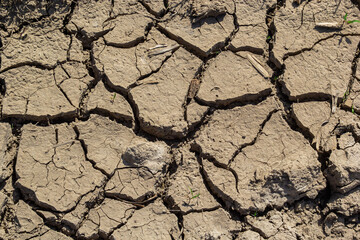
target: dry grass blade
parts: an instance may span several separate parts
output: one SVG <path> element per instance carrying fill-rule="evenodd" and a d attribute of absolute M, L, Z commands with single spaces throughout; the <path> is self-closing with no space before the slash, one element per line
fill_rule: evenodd
<path fill-rule="evenodd" d="M 158 55 L 171 51 L 180 47 L 178 44 L 176 44 L 174 45 L 169 46 L 165 45 L 158 45 L 154 47 L 149 49 L 148 52 L 148 56 L 150 57 Z"/>
<path fill-rule="evenodd" d="M 136 84 L 138 86 L 145 84 L 155 84 L 159 83 L 159 81 L 152 79 L 145 79 L 143 80 L 137 81 Z"/>
<path fill-rule="evenodd" d="M 315 26 L 315 28 L 325 28 L 340 29 L 343 27 L 343 24 L 336 22 L 323 22 L 321 23 L 317 23 Z"/>
<path fill-rule="evenodd" d="M 269 74 L 261 64 L 259 60 L 249 54 L 247 54 L 247 58 L 250 63 L 252 64 L 255 69 L 263 75 L 263 77 L 268 78 L 270 77 Z"/>

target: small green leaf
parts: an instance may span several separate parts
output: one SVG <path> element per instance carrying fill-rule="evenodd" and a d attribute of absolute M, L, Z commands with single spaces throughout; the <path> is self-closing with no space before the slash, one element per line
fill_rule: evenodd
<path fill-rule="evenodd" d="M 353 106 L 352 104 L 351 110 L 354 115 L 355 113 L 355 111 Z"/>
<path fill-rule="evenodd" d="M 348 24 L 352 24 L 352 23 L 356 22 L 360 23 L 360 20 L 350 20 L 352 21 L 347 21 Z"/>
<path fill-rule="evenodd" d="M 267 36 L 267 38 L 265 39 L 270 40 L 271 38 L 271 36 Z"/>
<path fill-rule="evenodd" d="M 200 193 L 199 193 L 196 195 L 192 196 L 191 200 L 192 199 L 196 198 L 200 196 Z"/>
<path fill-rule="evenodd" d="M 347 19 L 348 14 L 346 12 L 343 18 L 344 18 L 344 21 L 348 20 Z"/>

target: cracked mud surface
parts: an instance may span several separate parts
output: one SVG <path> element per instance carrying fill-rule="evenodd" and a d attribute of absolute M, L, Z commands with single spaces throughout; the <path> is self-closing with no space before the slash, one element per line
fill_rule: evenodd
<path fill-rule="evenodd" d="M 0 218 L 0 239 L 238 239 L 359 239 L 360 231 L 360 58 L 360 22 L 349 22 L 360 18 L 360 2 L 356 0 L 306 1 L 257 0 L 253 1 L 231 0 L 129 0 L 72 0 L 38 1 L 26 0 L 0 4 Z"/>

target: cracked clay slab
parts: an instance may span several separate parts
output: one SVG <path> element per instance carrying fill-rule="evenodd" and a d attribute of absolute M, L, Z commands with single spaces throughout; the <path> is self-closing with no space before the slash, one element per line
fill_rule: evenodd
<path fill-rule="evenodd" d="M 293 115 L 296 121 L 298 126 L 309 133 L 313 137 L 317 137 L 317 136 L 321 130 L 322 125 L 330 118 L 331 112 L 331 107 L 329 103 L 324 101 L 309 101 L 311 102 L 295 103 L 292 105 L 293 111 Z"/>
<path fill-rule="evenodd" d="M 285 56 L 289 54 L 299 53 L 302 49 L 311 49 L 315 43 L 336 35 L 360 35 L 360 24 L 347 24 L 341 25 L 344 21 L 343 17 L 348 13 L 347 20 L 351 20 L 358 19 L 360 12 L 358 8 L 353 4 L 351 0 L 343 0 L 341 1 L 302 1 L 301 5 L 293 4 L 289 3 L 279 9 L 274 18 L 274 24 L 276 28 L 276 32 L 274 44 L 273 53 L 271 60 L 275 63 L 278 68 L 281 68 Z M 315 26 L 322 23 L 333 23 L 342 26 L 337 28 L 317 27 Z M 314 59 L 315 62 L 321 63 L 321 61 Z M 355 40 L 355 45 L 357 45 L 357 41 Z M 345 36 L 343 40 L 347 40 Z"/>
<path fill-rule="evenodd" d="M 192 239 L 193 236 L 197 236 L 197 239 L 233 239 L 233 232 L 240 231 L 241 227 L 239 222 L 233 220 L 229 217 L 227 212 L 222 209 L 216 209 L 218 210 L 191 213 L 184 216 L 184 231 L 185 239 Z"/>
<path fill-rule="evenodd" d="M 182 6 L 182 9 L 175 11 L 175 16 L 172 16 L 172 12 L 168 14 L 171 16 L 165 15 L 168 16 L 169 20 L 159 23 L 159 28 L 173 39 L 176 39 L 183 44 L 190 48 L 202 57 L 207 57 L 211 52 L 224 46 L 226 40 L 235 29 L 233 16 L 229 14 L 225 13 L 215 16 L 210 16 L 199 19 L 199 21 L 193 22 L 189 18 L 182 16 L 187 14 L 191 11 L 189 3 L 185 3 L 178 1 L 172 1 L 170 4 L 170 10 L 172 6 Z"/>
<path fill-rule="evenodd" d="M 0 235 L 0 239 L 23 239 L 46 240 L 50 239 L 63 240 L 70 240 L 73 239 L 61 233 L 51 229 L 44 224 L 43 219 L 34 212 L 29 205 L 22 200 L 19 200 L 17 204 L 13 206 L 12 213 L 14 213 L 10 216 L 11 220 L 7 222 L 5 227 L 6 232 L 4 236 L 1 230 Z"/>
<path fill-rule="evenodd" d="M 312 143 L 316 143 L 316 149 L 320 151 L 331 152 L 336 153 L 338 150 L 343 151 L 355 144 L 355 138 L 359 138 L 360 134 L 360 128 L 358 116 L 350 112 L 341 109 L 337 109 L 336 105 L 331 106 L 328 102 L 322 101 L 309 101 L 311 102 L 295 103 L 293 105 L 293 115 L 299 127 L 306 131 L 313 138 Z M 332 107 L 336 112 L 332 112 Z"/>
<path fill-rule="evenodd" d="M 360 213 L 360 188 L 358 187 L 344 194 L 337 193 L 332 196 L 329 201 L 327 205 L 331 211 L 342 214 L 346 216 L 351 216 Z"/>
<path fill-rule="evenodd" d="M 88 215 L 86 219 L 78 230 L 76 234 L 79 237 L 85 239 L 98 239 L 99 237 L 107 239 L 113 231 L 126 223 L 128 219 L 132 216 L 135 210 L 133 205 L 129 204 L 119 201 L 111 199 L 105 199 L 99 206 L 90 210 Z"/>
<path fill-rule="evenodd" d="M 250 235 L 250 232 L 240 235 L 246 235 L 239 239 L 245 240 L 250 239 L 292 240 L 301 239 L 327 239 L 323 227 L 320 213 L 321 209 L 317 206 L 315 202 L 310 200 L 298 201 L 294 206 L 290 206 L 288 209 L 278 210 L 271 210 L 262 216 L 252 214 L 245 217 L 245 220 L 257 234 L 257 238 L 251 238 L 251 235 L 256 235 L 254 232 Z M 337 238 L 328 238 L 332 240 Z"/>
<path fill-rule="evenodd" d="M 274 6 L 277 2 L 276 0 L 254 1 L 235 0 L 236 11 L 235 13 L 237 17 L 238 26 L 238 30 L 232 40 L 230 44 L 230 49 L 236 51 L 240 51 L 245 50 L 260 54 L 264 53 L 267 47 L 266 41 L 268 34 L 268 28 L 265 21 L 268 9 Z"/>
<path fill-rule="evenodd" d="M 32 66 L 24 66 L 12 69 L 11 69 L 0 74 L 0 78 L 4 79 L 6 86 L 6 91 L 2 103 L 2 113 L 6 116 L 24 116 L 36 120 L 42 120 L 47 119 L 50 117 L 75 115 L 76 108 L 72 106 L 56 84 L 55 82 L 54 75 L 52 70 L 45 70 Z"/>
<path fill-rule="evenodd" d="M 75 126 L 79 132 L 79 139 L 84 142 L 87 152 L 87 158 L 95 163 L 94 165 L 110 176 L 114 172 L 116 168 L 126 166 L 122 163 L 121 156 L 129 145 L 134 141 L 140 138 L 135 135 L 132 129 L 107 118 L 97 115 L 91 115 L 89 120 L 84 122 L 80 122 Z"/>
<path fill-rule="evenodd" d="M 215 209 L 220 207 L 219 203 L 216 200 L 211 193 L 207 190 L 200 172 L 200 166 L 194 153 L 190 152 L 190 146 L 186 146 L 180 149 L 174 153 L 174 156 L 176 163 L 178 166 L 177 172 L 172 175 L 169 180 L 170 186 L 169 185 L 166 198 L 173 204 L 173 208 L 179 209 L 182 212 L 187 213 L 195 211 L 199 212 L 203 210 Z"/>
<path fill-rule="evenodd" d="M 155 186 L 157 178 L 146 168 L 120 168 L 122 169 L 117 169 L 112 177 L 108 182 L 105 187 L 105 194 L 106 196 L 125 200 L 135 202 L 141 202 L 147 198 L 155 196 L 156 191 Z"/>
<path fill-rule="evenodd" d="M 200 147 L 201 153 L 204 157 L 217 159 L 215 160 L 222 164 L 227 165 L 237 150 L 242 147 L 253 142 L 261 128 L 261 126 L 266 120 L 270 113 L 274 111 L 277 107 L 274 98 L 271 97 L 257 105 L 247 105 L 242 107 L 238 107 L 228 110 L 216 110 L 207 123 L 203 126 L 195 137 L 195 142 L 198 147 Z"/>
<path fill-rule="evenodd" d="M 25 27 L 23 33 L 18 33 L 6 39 L 3 45 L 6 46 L 2 51 L 1 56 L 1 71 L 11 67 L 18 66 L 22 64 L 40 64 L 48 68 L 55 67 L 58 62 L 65 62 L 67 58 L 67 52 L 71 41 L 69 36 L 66 35 L 58 29 L 51 26 L 43 26 L 33 26 Z"/>
<path fill-rule="evenodd" d="M 65 124 L 43 127 L 27 124 L 22 128 L 22 132 L 16 166 L 16 174 L 17 178 L 16 185 L 25 197 L 40 206 L 49 209 L 57 211 L 67 211 L 75 207 L 81 197 L 98 186 L 104 181 L 105 177 L 100 171 L 94 169 L 91 163 L 85 159 L 85 154 L 80 142 L 76 139 L 76 135 L 72 127 Z"/>
<path fill-rule="evenodd" d="M 141 3 L 146 7 L 149 12 L 157 17 L 159 17 L 165 12 L 165 8 L 164 1 L 162 0 L 140 0 Z"/>
<path fill-rule="evenodd" d="M 130 105 L 123 96 L 115 92 L 111 92 L 107 90 L 103 82 L 101 80 L 96 86 L 89 94 L 87 101 L 86 106 L 87 111 L 94 112 L 107 113 L 111 116 L 117 119 L 132 122 L 134 121 L 133 113 Z"/>
<path fill-rule="evenodd" d="M 188 126 L 184 115 L 185 111 L 183 107 L 191 80 L 194 78 L 197 71 L 201 64 L 201 60 L 191 54 L 181 47 L 167 60 L 159 71 L 146 79 L 156 82 L 152 84 L 144 84 L 134 88 L 130 92 L 130 97 L 134 102 L 139 112 L 139 119 L 141 128 L 145 131 L 155 136 L 168 139 L 180 138 L 185 136 L 188 131 Z"/>
<path fill-rule="evenodd" d="M 219 106 L 227 105 L 233 102 L 249 101 L 263 97 L 271 93 L 271 89 L 272 85 L 269 80 L 264 78 L 251 64 L 246 57 L 227 51 L 219 54 L 215 59 L 216 60 L 210 62 L 208 67 L 204 73 L 197 97 L 199 100 L 208 104 Z"/>
<path fill-rule="evenodd" d="M 166 240 L 177 239 L 180 235 L 177 217 L 169 212 L 160 200 L 156 200 L 155 202 L 147 206 L 136 211 L 135 212 L 125 225 L 114 231 L 114 233 L 110 236 L 109 240 L 132 239 L 140 239 L 138 240 L 153 239 Z"/>
<path fill-rule="evenodd" d="M 8 32 L 19 32 L 23 26 L 42 18 L 51 17 L 53 23 L 61 25 L 61 20 L 70 12 L 71 8 L 71 0 L 54 0 L 49 2 L 43 1 L 17 1 L 19 2 L 6 1 L 1 3 L 2 5 L 0 11 L 0 21 L 2 25 L 6 28 Z"/>
<path fill-rule="evenodd" d="M 97 70 L 106 75 L 106 79 L 112 87 L 122 90 L 129 88 L 132 84 L 141 85 L 145 80 L 136 82 L 139 78 L 150 74 L 159 70 L 165 60 L 172 55 L 171 50 L 162 54 L 151 56 L 149 50 L 160 45 L 171 46 L 177 46 L 177 43 L 167 38 L 157 30 L 153 28 L 146 37 L 145 41 L 131 47 L 125 48 L 106 45 L 106 43 L 101 39 L 95 42 L 93 51 L 94 53 L 95 66 Z"/>
<path fill-rule="evenodd" d="M 152 19 L 147 15 L 149 15 L 146 11 L 142 6 L 140 11 L 140 5 L 135 13 L 127 15 L 120 15 L 108 21 L 104 25 L 104 27 L 110 29 L 110 30 L 104 37 L 106 44 L 115 46 L 120 47 L 126 47 L 133 46 L 138 43 L 145 39 L 145 35 L 152 23 Z"/>
<path fill-rule="evenodd" d="M 8 150 L 9 146 L 12 136 L 12 129 L 10 124 L 6 123 L 0 123 L 0 183 L 2 182 L 11 175 L 11 169 L 12 157 L 9 151 Z"/>
<path fill-rule="evenodd" d="M 283 79 L 281 79 L 283 86 L 283 91 L 293 102 L 297 99 L 305 99 L 308 97 L 320 98 L 326 96 L 338 94 L 341 96 L 345 93 L 352 74 L 351 68 L 353 59 L 358 45 L 358 37 L 350 36 L 346 37 L 336 36 L 323 41 L 322 41 L 314 46 L 311 50 L 303 52 L 297 55 L 288 57 L 284 62 L 286 66 L 286 68 Z"/>
<path fill-rule="evenodd" d="M 76 127 L 79 133 L 79 139 L 84 142 L 84 144 L 87 150 L 87 158 L 94 163 L 95 167 L 101 170 L 109 176 L 111 176 L 117 168 L 123 168 L 128 166 L 133 167 L 148 167 L 154 174 L 160 171 L 169 158 L 167 146 L 162 141 L 154 142 L 148 142 L 146 139 L 136 136 L 132 129 L 107 118 L 97 115 L 91 115 L 89 120 L 84 122 L 79 122 Z"/>
<path fill-rule="evenodd" d="M 85 65 L 81 63 L 74 61 L 69 61 L 57 67 L 54 71 L 54 76 L 56 84 L 61 92 L 63 92 L 64 96 L 68 99 L 69 103 L 76 108 L 79 108 L 82 97 L 84 93 L 88 88 L 90 82 L 95 80 L 89 75 Z"/>
<path fill-rule="evenodd" d="M 287 202 L 293 202 L 304 197 L 315 198 L 320 190 L 325 189 L 325 179 L 322 174 L 320 162 L 317 159 L 317 153 L 300 133 L 292 131 L 279 112 L 273 114 L 270 119 L 265 125 L 255 143 L 242 149 L 229 166 L 230 171 L 216 166 L 207 160 L 203 160 L 204 168 L 207 178 L 215 194 L 226 202 L 227 206 L 236 210 L 243 214 L 248 214 L 253 211 L 264 211 L 266 207 L 270 206 L 275 207 L 281 207 Z"/>
<path fill-rule="evenodd" d="M 70 20 L 68 25 L 66 26 L 70 31 L 75 32 L 79 31 L 88 38 L 94 38 L 100 36 L 109 31 L 109 28 L 104 28 L 104 22 L 110 18 L 111 6 L 111 1 L 105 0 L 98 1 L 80 1 L 76 6 Z M 96 9 L 96 11 L 93 10 Z"/>
<path fill-rule="evenodd" d="M 329 163 L 328 167 L 325 171 L 325 174 L 330 183 L 330 185 L 336 192 L 344 193 L 360 185 L 360 164 L 359 160 L 360 152 L 360 143 L 355 143 L 355 140 L 350 136 L 353 140 L 353 144 L 343 149 L 337 149 L 332 152 L 329 158 Z"/>

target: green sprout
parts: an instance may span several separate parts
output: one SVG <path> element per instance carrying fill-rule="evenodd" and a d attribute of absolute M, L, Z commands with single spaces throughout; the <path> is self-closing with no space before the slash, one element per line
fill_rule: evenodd
<path fill-rule="evenodd" d="M 349 90 L 345 90 L 347 91 L 344 93 L 343 99 L 343 103 L 346 101 L 349 95 Z"/>
<path fill-rule="evenodd" d="M 116 94 L 115 92 L 111 99 L 111 103 L 113 104 L 115 100 L 116 96 Z"/>
<path fill-rule="evenodd" d="M 352 104 L 351 109 L 351 111 L 354 115 L 355 113 L 354 104 L 353 106 Z"/>
<path fill-rule="evenodd" d="M 346 12 L 343 18 L 345 23 L 346 21 L 347 24 L 351 24 L 356 22 L 360 23 L 360 20 L 347 20 L 347 18 L 348 14 Z"/>
<path fill-rule="evenodd" d="M 191 196 L 190 199 L 194 199 L 199 197 L 200 195 L 200 193 L 199 193 L 195 195 L 194 196 L 194 192 L 190 187 L 189 190 L 190 188 L 190 192 Z"/>
<path fill-rule="evenodd" d="M 258 212 L 254 211 L 256 212 L 254 212 L 251 214 L 253 217 L 257 217 L 258 216 Z"/>
<path fill-rule="evenodd" d="M 271 36 L 267 36 L 266 40 L 271 40 Z"/>

